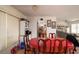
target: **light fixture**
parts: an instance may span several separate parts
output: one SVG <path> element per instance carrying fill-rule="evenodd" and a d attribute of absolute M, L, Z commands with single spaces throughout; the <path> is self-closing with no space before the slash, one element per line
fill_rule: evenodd
<path fill-rule="evenodd" d="M 38 6 L 37 5 L 33 5 L 32 8 L 33 11 L 37 11 L 38 10 Z"/>

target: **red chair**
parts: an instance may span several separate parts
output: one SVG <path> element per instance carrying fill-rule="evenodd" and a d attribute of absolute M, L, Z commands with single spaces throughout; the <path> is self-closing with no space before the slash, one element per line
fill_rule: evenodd
<path fill-rule="evenodd" d="M 37 38 L 32 38 L 29 42 L 30 47 L 33 48 L 38 48 L 38 42 Z"/>
<path fill-rule="evenodd" d="M 29 41 L 29 45 L 31 49 L 32 49 L 34 53 L 38 53 L 39 49 L 38 40 L 37 38 L 33 38 Z"/>
<path fill-rule="evenodd" d="M 38 41 L 39 49 L 39 53 L 44 53 L 45 45 L 45 43 L 43 39 L 39 39 Z"/>
<path fill-rule="evenodd" d="M 68 54 L 73 53 L 74 53 L 74 47 L 73 43 L 67 40 L 62 40 L 62 42 L 61 53 L 70 53 Z"/>
<path fill-rule="evenodd" d="M 50 39 L 46 39 L 45 42 L 45 53 L 50 53 L 51 51 L 51 40 Z"/>
<path fill-rule="evenodd" d="M 67 51 L 65 52 L 71 54 L 74 53 L 74 44 L 71 42 L 67 40 L 67 44 L 66 42 L 67 46 L 67 50 L 66 48 Z"/>
<path fill-rule="evenodd" d="M 16 53 L 19 48 L 19 46 L 14 46 L 11 50 L 11 54 L 16 54 Z"/>
<path fill-rule="evenodd" d="M 59 53 L 60 51 L 60 40 L 59 39 L 55 39 L 54 46 L 54 53 Z"/>
<path fill-rule="evenodd" d="M 52 39 L 51 42 L 51 53 L 54 53 L 55 43 L 55 39 Z"/>
<path fill-rule="evenodd" d="M 60 53 L 66 53 L 66 43 L 67 43 L 65 39 L 63 39 L 62 41 L 61 39 L 61 44 L 60 49 L 61 47 Z"/>

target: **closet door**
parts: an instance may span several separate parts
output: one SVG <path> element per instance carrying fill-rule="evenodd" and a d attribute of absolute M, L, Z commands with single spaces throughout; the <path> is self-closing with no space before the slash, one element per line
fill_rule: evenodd
<path fill-rule="evenodd" d="M 16 43 L 18 41 L 19 31 L 19 19 L 18 19 L 15 17 L 8 15 L 7 16 L 7 46 L 9 47 Z"/>
<path fill-rule="evenodd" d="M 7 45 L 7 40 L 6 42 L 7 38 L 7 26 L 6 23 L 7 25 L 6 20 L 7 22 L 6 18 L 6 14 L 2 12 L 0 12 L 0 51 L 5 49 Z"/>

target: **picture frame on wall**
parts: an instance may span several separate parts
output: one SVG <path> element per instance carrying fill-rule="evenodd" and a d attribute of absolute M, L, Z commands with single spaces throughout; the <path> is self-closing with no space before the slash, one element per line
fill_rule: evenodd
<path fill-rule="evenodd" d="M 56 21 L 52 21 L 51 24 L 52 22 L 52 29 L 56 28 Z"/>
<path fill-rule="evenodd" d="M 51 20 L 47 20 L 47 27 L 51 27 Z"/>

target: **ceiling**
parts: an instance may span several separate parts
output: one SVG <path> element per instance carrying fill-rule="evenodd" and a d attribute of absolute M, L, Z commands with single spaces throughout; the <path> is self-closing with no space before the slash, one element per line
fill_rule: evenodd
<path fill-rule="evenodd" d="M 57 19 L 66 20 L 72 20 L 70 19 L 74 20 L 78 20 L 79 18 L 79 6 L 77 5 L 37 5 L 37 7 L 35 11 L 32 7 L 34 5 L 15 5 L 12 7 L 14 7 L 26 15 L 31 16 L 56 16 Z"/>

